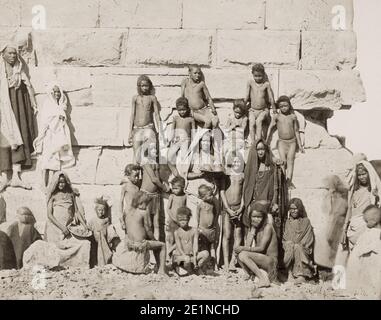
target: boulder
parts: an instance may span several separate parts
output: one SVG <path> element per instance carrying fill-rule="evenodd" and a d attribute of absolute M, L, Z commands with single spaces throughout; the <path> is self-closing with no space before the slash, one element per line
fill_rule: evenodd
<path fill-rule="evenodd" d="M 40 240 L 38 240 L 31 245 L 24 253 L 23 258 L 23 266 L 25 269 L 32 268 L 37 265 L 37 266 L 41 266 L 50 269 L 60 266 L 60 254 L 59 250 L 55 244 Z"/>

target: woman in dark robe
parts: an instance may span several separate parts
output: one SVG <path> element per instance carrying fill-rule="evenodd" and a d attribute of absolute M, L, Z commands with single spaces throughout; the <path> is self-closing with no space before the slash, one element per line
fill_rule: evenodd
<path fill-rule="evenodd" d="M 267 202 L 271 205 L 271 209 L 273 213 L 273 220 L 274 228 L 277 233 L 277 237 L 281 239 L 284 222 L 287 215 L 287 197 L 288 193 L 286 184 L 286 180 L 281 168 L 274 162 L 268 145 L 261 140 L 259 140 L 254 144 L 252 145 L 249 152 L 244 174 L 245 178 L 243 188 L 243 194 L 245 210 L 242 219 L 244 225 L 247 229 L 250 224 L 249 215 L 251 203 L 258 201 Z"/>
<path fill-rule="evenodd" d="M 16 258 L 14 250 L 11 239 L 9 237 L 5 232 L 1 231 L 0 232 L 0 270 L 8 269 L 12 269 L 16 268 Z"/>
<path fill-rule="evenodd" d="M 30 189 L 30 186 L 21 181 L 20 175 L 22 167 L 27 168 L 32 166 L 31 154 L 33 150 L 33 141 L 36 137 L 36 131 L 34 115 L 37 111 L 37 106 L 34 94 L 34 90 L 27 74 L 25 64 L 18 54 L 16 45 L 9 44 L 0 49 L 2 54 L 0 58 L 0 113 L 1 117 L 0 154 L 0 171 L 3 176 L 3 180 L 0 184 L 0 192 L 8 186 Z M 9 183 L 6 175 L 7 171 L 12 171 L 12 178 Z"/>

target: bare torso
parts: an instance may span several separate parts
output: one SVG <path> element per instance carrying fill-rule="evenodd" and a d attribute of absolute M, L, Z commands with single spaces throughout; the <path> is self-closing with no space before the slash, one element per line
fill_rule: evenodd
<path fill-rule="evenodd" d="M 278 132 L 279 138 L 284 140 L 288 140 L 296 138 L 294 126 L 294 122 L 296 121 L 296 117 L 295 114 L 291 114 L 285 115 L 281 113 L 276 116 L 276 121 Z"/>
<path fill-rule="evenodd" d="M 262 109 L 268 108 L 269 104 L 268 92 L 267 92 L 269 84 L 268 82 L 261 83 L 259 84 L 254 81 L 255 80 L 250 80 L 250 94 L 251 108 L 257 110 L 264 110 Z"/>
<path fill-rule="evenodd" d="M 147 239 L 147 235 L 145 227 L 145 215 L 148 215 L 147 214 L 146 210 L 137 209 L 133 208 L 130 213 L 126 217 L 126 226 L 127 230 L 128 238 L 133 241 L 141 241 Z"/>
<path fill-rule="evenodd" d="M 132 200 L 136 192 L 137 193 L 139 191 L 139 187 L 135 185 L 130 181 L 129 180 L 124 183 L 123 182 L 122 188 L 124 192 L 124 196 L 123 201 L 124 204 L 123 209 L 124 213 L 129 213 L 131 206 Z"/>
<path fill-rule="evenodd" d="M 270 257 L 276 258 L 277 260 L 278 254 L 278 246 L 276 234 L 274 229 L 271 224 L 267 224 L 265 227 L 258 230 L 255 239 L 256 239 L 256 243 L 260 243 L 266 232 L 270 232 L 271 233 L 271 237 L 267 246 L 266 251 L 262 253 Z"/>
<path fill-rule="evenodd" d="M 188 231 L 181 228 L 180 228 L 175 231 L 180 241 L 182 248 L 183 252 L 187 255 L 192 255 L 193 253 L 193 248 L 194 238 L 196 233 L 196 229 L 191 227 L 189 227 Z"/>
<path fill-rule="evenodd" d="M 155 97 L 151 95 L 137 95 L 136 97 L 135 108 L 134 127 L 143 127 L 154 123 L 153 119 L 154 110 L 153 105 Z"/>
<path fill-rule="evenodd" d="M 147 172 L 147 167 L 149 166 L 152 170 L 155 176 L 159 178 L 159 166 L 156 164 L 146 164 L 142 166 L 143 169 L 141 190 L 151 193 L 156 193 L 159 191 L 159 187 L 155 184 L 153 182 Z"/>
<path fill-rule="evenodd" d="M 174 117 L 175 127 L 175 138 L 177 137 L 179 141 L 182 139 L 190 139 L 191 137 L 192 128 L 196 127 L 195 126 L 194 123 L 195 123 L 193 118 L 191 117 L 185 117 L 183 118 L 179 116 L 175 116 L 177 117 Z"/>
<path fill-rule="evenodd" d="M 172 204 L 170 210 L 170 214 L 173 220 L 176 220 L 176 217 L 178 208 L 185 207 L 187 203 L 187 197 L 185 194 L 180 196 L 176 195 L 172 194 L 174 195 L 171 195 L 172 199 Z"/>
<path fill-rule="evenodd" d="M 230 186 L 228 183 L 228 186 L 225 192 L 226 198 L 227 201 L 229 206 L 236 206 L 241 204 L 242 196 L 242 191 L 244 179 L 244 177 L 241 173 L 237 175 L 233 175 L 229 176 L 229 178 Z"/>
<path fill-rule="evenodd" d="M 210 229 L 214 228 L 214 205 L 203 201 L 199 204 L 200 212 L 199 210 L 200 216 L 199 220 L 200 218 L 199 225 L 200 227 L 206 229 Z"/>
<path fill-rule="evenodd" d="M 204 108 L 206 105 L 206 98 L 203 89 L 204 85 L 205 85 L 203 81 L 198 82 L 200 83 L 195 83 L 190 80 L 188 78 L 184 80 L 185 82 L 184 95 L 188 100 L 190 109 L 193 110 L 198 110 Z"/>

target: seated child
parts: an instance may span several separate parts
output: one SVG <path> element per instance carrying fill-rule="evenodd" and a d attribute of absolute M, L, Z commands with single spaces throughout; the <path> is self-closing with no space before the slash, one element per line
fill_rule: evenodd
<path fill-rule="evenodd" d="M 23 266 L 23 257 L 24 253 L 29 247 L 32 243 L 36 241 L 41 239 L 41 237 L 37 230 L 35 229 L 34 225 L 36 221 L 34 216 L 30 209 L 26 207 L 20 207 L 17 211 L 17 215 L 18 221 L 14 222 L 8 228 L 7 233 L 13 245 L 14 250 L 16 259 L 16 268 L 20 270 Z"/>
<path fill-rule="evenodd" d="M 231 149 L 233 152 L 240 148 L 244 146 L 245 135 L 246 133 L 246 129 L 248 125 L 248 119 L 245 113 L 245 105 L 243 100 L 235 100 L 233 106 L 234 117 L 229 117 L 226 125 L 226 129 L 228 137 L 229 144 L 231 144 Z"/>
<path fill-rule="evenodd" d="M 289 282 L 296 278 L 296 283 L 301 283 L 305 282 L 306 278 L 310 278 L 314 275 L 314 271 L 312 257 L 313 252 L 314 236 L 313 230 L 309 219 L 306 214 L 304 206 L 301 200 L 297 198 L 292 198 L 289 203 L 289 210 L 288 214 L 289 216 L 285 224 L 285 228 L 283 236 L 284 262 L 286 268 L 289 274 Z"/>
<path fill-rule="evenodd" d="M 176 168 L 176 160 L 179 150 L 180 152 L 180 159 L 184 159 L 189 147 L 191 141 L 192 133 L 196 127 L 194 118 L 191 117 L 190 112 L 189 104 L 187 98 L 181 97 L 176 100 L 176 108 L 178 112 L 179 116 L 174 116 L 172 125 L 170 129 L 170 135 L 168 140 L 171 144 L 168 153 L 168 164 L 173 175 L 180 176 Z"/>
<path fill-rule="evenodd" d="M 259 280 L 257 287 L 269 287 L 271 282 L 276 281 L 277 275 L 278 247 L 277 237 L 273 226 L 269 223 L 267 223 L 268 207 L 257 202 L 251 207 L 250 218 L 250 226 L 245 239 L 245 245 L 236 247 L 234 250 L 238 257 L 238 262 L 250 278 L 253 273 Z M 267 276 L 260 270 L 262 269 L 267 272 Z"/>
<path fill-rule="evenodd" d="M 269 106 L 273 107 L 273 112 L 275 112 L 275 102 L 273 92 L 269 81 L 268 81 L 264 66 L 261 64 L 255 64 L 252 68 L 253 80 L 249 80 L 247 83 L 247 90 L 246 97 L 244 101 L 245 107 L 250 101 L 249 114 L 249 122 L 251 143 L 260 139 L 265 138 L 266 134 L 263 134 L 264 123 L 268 121 L 270 117 Z"/>
<path fill-rule="evenodd" d="M 347 289 L 351 292 L 362 295 L 369 299 L 381 299 L 381 209 L 374 205 L 370 205 L 363 211 L 363 216 L 366 223 L 366 231 L 360 235 L 353 249 L 350 254 L 347 266 L 347 280 L 346 278 Z"/>
<path fill-rule="evenodd" d="M 216 260 L 216 252 L 215 248 L 216 236 L 216 232 L 218 221 L 219 208 L 218 203 L 213 194 L 214 190 L 210 187 L 206 185 L 201 185 L 198 189 L 199 198 L 201 201 L 197 207 L 197 223 L 199 235 L 200 247 L 200 251 L 206 250 L 210 251 L 211 257 Z"/>
<path fill-rule="evenodd" d="M 60 170 L 74 166 L 75 160 L 72 150 L 70 132 L 67 122 L 66 109 L 67 111 L 67 101 L 61 87 L 58 84 L 54 83 L 49 86 L 48 95 L 39 114 L 39 136 L 34 140 L 33 145 L 35 150 L 34 154 L 41 154 L 41 167 L 43 175 L 44 188 L 46 188 L 48 185 L 53 173 Z"/>
<path fill-rule="evenodd" d="M 223 216 L 223 243 L 224 267 L 225 271 L 236 271 L 235 266 L 237 262 L 236 255 L 233 253 L 229 264 L 230 245 L 230 241 L 232 233 L 234 234 L 234 241 L 233 248 L 241 245 L 242 239 L 242 224 L 241 217 L 244 209 L 243 194 L 243 184 L 244 180 L 243 167 L 244 161 L 238 157 L 234 157 L 231 170 L 227 176 L 223 179 L 220 193 L 224 208 L 222 212 Z"/>
<path fill-rule="evenodd" d="M 166 225 L 166 232 L 167 230 L 166 238 L 168 247 L 167 251 L 168 257 L 172 253 L 170 248 L 174 245 L 175 241 L 174 237 L 174 233 L 179 227 L 178 222 L 176 216 L 178 209 L 182 207 L 186 207 L 187 201 L 187 197 L 184 192 L 185 184 L 185 180 L 180 177 L 175 177 L 171 182 L 172 188 L 172 192 L 169 197 L 167 207 L 168 219 Z"/>
<path fill-rule="evenodd" d="M 111 223 L 110 218 L 111 220 L 110 208 L 106 200 L 102 197 L 95 199 L 95 210 L 97 217 L 96 217 L 89 221 L 88 225 L 90 230 L 93 232 L 94 240 L 93 246 L 94 250 L 91 258 L 92 262 L 91 265 L 103 266 L 107 264 L 111 263 L 112 255 L 120 241 L 119 237 Z"/>
<path fill-rule="evenodd" d="M 198 238 L 198 233 L 197 228 L 190 227 L 189 223 L 191 215 L 191 210 L 186 207 L 181 207 L 177 209 L 177 214 L 176 218 L 180 227 L 174 232 L 175 242 L 175 249 L 173 255 L 173 265 L 177 273 L 180 274 L 180 267 L 184 268 L 188 274 L 192 274 L 195 270 L 199 269 L 200 273 L 204 273 L 205 263 L 208 259 L 210 253 L 206 250 L 199 251 Z"/>
<path fill-rule="evenodd" d="M 281 96 L 277 101 L 277 106 L 280 110 L 280 114 L 275 114 L 272 119 L 269 130 L 268 141 L 272 134 L 272 130 L 276 127 L 278 130 L 279 139 L 278 146 L 279 155 L 284 164 L 286 164 L 286 175 L 289 187 L 294 188 L 292 184 L 292 180 L 294 167 L 294 163 L 297 147 L 299 147 L 300 152 L 304 153 L 304 149 L 301 143 L 298 121 L 296 115 L 294 114 L 290 99 L 286 96 Z"/>
<path fill-rule="evenodd" d="M 126 216 L 129 212 L 131 208 L 131 202 L 135 195 L 139 191 L 140 179 L 141 167 L 137 165 L 132 164 L 128 164 L 125 168 L 124 173 L 125 175 L 122 180 L 121 185 L 120 208 L 120 221 L 122 229 L 126 231 Z"/>
<path fill-rule="evenodd" d="M 141 146 L 145 143 L 157 143 L 157 132 L 161 132 L 161 120 L 159 112 L 159 103 L 153 91 L 154 90 L 152 82 L 149 77 L 145 75 L 138 76 L 137 87 L 138 94 L 133 97 L 132 102 L 132 109 L 130 118 L 129 135 L 128 143 L 133 147 L 135 161 L 140 165 L 142 154 Z"/>

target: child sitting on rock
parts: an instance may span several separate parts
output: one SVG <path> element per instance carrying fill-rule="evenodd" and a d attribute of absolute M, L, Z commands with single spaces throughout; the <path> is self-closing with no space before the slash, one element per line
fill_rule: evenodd
<path fill-rule="evenodd" d="M 116 247 L 120 241 L 119 237 L 111 223 L 110 219 L 111 217 L 110 212 L 110 208 L 106 200 L 102 197 L 95 199 L 95 210 L 97 217 L 93 218 L 88 224 L 89 228 L 93 233 L 94 239 L 95 240 L 91 257 L 92 262 L 91 265 L 103 266 L 110 263 L 114 251 Z"/>
<path fill-rule="evenodd" d="M 16 259 L 16 268 L 20 270 L 23 266 L 23 257 L 24 253 L 29 247 L 32 243 L 36 241 L 41 239 L 41 237 L 37 230 L 35 229 L 34 225 L 36 221 L 34 216 L 30 209 L 26 207 L 22 207 L 17 210 L 17 216 L 18 220 L 10 225 L 7 231 L 7 233 L 13 245 L 14 250 Z"/>

